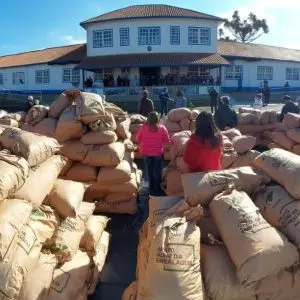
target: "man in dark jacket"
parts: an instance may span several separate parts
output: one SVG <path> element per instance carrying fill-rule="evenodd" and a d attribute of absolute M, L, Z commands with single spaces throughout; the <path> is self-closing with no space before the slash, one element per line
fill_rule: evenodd
<path fill-rule="evenodd" d="M 285 114 L 290 113 L 299 114 L 299 108 L 292 100 L 290 96 L 286 95 L 284 98 L 285 104 L 282 109 L 280 116 L 280 122 L 282 122 Z"/>
<path fill-rule="evenodd" d="M 26 104 L 25 105 L 24 111 L 27 113 L 33 106 L 38 105 L 39 105 L 39 101 L 38 100 L 34 100 L 33 96 L 29 96 Z"/>
<path fill-rule="evenodd" d="M 224 130 L 226 126 L 227 127 L 233 128 L 237 126 L 238 121 L 237 117 L 237 113 L 230 106 L 229 101 L 229 97 L 224 95 L 221 99 L 220 104 L 214 116 L 217 127 L 221 130 Z"/>
<path fill-rule="evenodd" d="M 161 104 L 161 116 L 169 114 L 168 113 L 168 101 L 173 101 L 169 96 L 167 87 L 165 87 L 161 93 L 160 91 L 159 97 Z"/>
<path fill-rule="evenodd" d="M 142 95 L 143 95 L 141 100 L 140 105 L 139 113 L 144 116 L 147 117 L 148 117 L 149 113 L 153 111 L 154 111 L 154 107 L 153 102 L 152 100 L 148 98 L 149 92 L 147 90 L 143 90 Z"/>
<path fill-rule="evenodd" d="M 217 108 L 217 104 L 218 96 L 219 96 L 217 92 L 214 88 L 215 87 L 212 87 L 209 92 L 210 100 L 211 113 L 214 114 L 212 113 L 216 112 Z"/>

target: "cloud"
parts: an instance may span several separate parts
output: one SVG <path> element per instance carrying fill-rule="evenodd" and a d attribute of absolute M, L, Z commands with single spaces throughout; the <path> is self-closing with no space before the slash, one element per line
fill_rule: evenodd
<path fill-rule="evenodd" d="M 78 44 L 85 43 L 87 39 L 75 37 L 72 35 L 68 35 L 61 34 L 55 31 L 53 31 L 49 33 L 49 37 L 53 40 L 54 40 L 60 43 L 73 44 Z"/>

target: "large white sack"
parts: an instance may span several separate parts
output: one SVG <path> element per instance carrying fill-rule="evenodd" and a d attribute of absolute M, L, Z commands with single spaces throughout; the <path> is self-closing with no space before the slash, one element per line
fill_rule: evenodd
<path fill-rule="evenodd" d="M 294 264 L 299 260 L 299 255 L 295 246 L 290 243 L 284 236 L 264 220 L 258 209 L 246 193 L 235 190 L 228 190 L 216 196 L 211 202 L 209 206 L 213 217 L 232 260 L 236 266 L 238 278 L 243 285 L 249 286 L 270 275 L 275 274 L 284 269 L 289 267 Z"/>

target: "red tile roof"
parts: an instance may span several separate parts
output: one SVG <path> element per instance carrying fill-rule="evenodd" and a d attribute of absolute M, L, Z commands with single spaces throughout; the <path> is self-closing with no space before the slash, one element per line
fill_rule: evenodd
<path fill-rule="evenodd" d="M 118 67 L 129 67 L 138 66 L 142 67 L 153 66 L 167 66 L 202 65 L 225 65 L 229 64 L 228 61 L 218 54 L 194 54 L 182 53 L 178 54 L 170 53 L 166 53 L 164 54 L 143 54 L 121 55 L 100 56 L 92 57 L 87 57 L 77 66 L 78 68 L 89 69 L 111 68 Z"/>
<path fill-rule="evenodd" d="M 218 21 L 224 21 L 221 18 L 192 10 L 173 6 L 161 4 L 152 4 L 150 5 L 135 5 L 112 11 L 90 19 L 83 22 L 80 25 L 84 27 L 89 23 L 100 22 L 115 20 L 127 19 L 150 18 L 159 18 L 163 17 L 174 18 L 185 18 L 206 19 Z"/>
<path fill-rule="evenodd" d="M 80 44 L 78 45 L 72 45 L 59 47 L 49 48 L 46 49 L 27 52 L 16 54 L 4 56 L 0 56 L 0 68 L 5 68 L 10 67 L 30 65 L 37 64 L 48 63 L 57 59 L 66 57 L 67 61 L 72 61 L 77 64 L 83 58 L 86 51 L 82 52 L 86 47 L 86 44 Z M 76 59 L 73 58 L 77 55 Z"/>

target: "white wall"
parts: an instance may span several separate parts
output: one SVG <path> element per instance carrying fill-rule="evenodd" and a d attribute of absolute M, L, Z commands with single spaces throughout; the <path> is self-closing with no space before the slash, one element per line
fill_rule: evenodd
<path fill-rule="evenodd" d="M 17 90 L 58 90 L 69 89 L 73 88 L 72 83 L 63 83 L 63 68 L 73 68 L 77 66 L 75 64 L 63 65 L 52 65 L 42 64 L 40 65 L 35 65 L 20 67 L 6 68 L 0 69 L 0 73 L 2 73 L 4 78 L 4 84 L 0 85 L 0 89 Z M 46 70 L 47 68 L 50 72 L 50 82 L 47 84 L 36 84 L 35 78 L 35 74 L 36 70 Z M 13 84 L 13 72 L 25 72 L 25 83 L 16 85 Z M 80 83 L 79 87 L 82 88 L 82 72 L 80 69 Z"/>
<path fill-rule="evenodd" d="M 113 21 L 97 23 L 89 25 L 87 32 L 87 55 L 90 56 L 111 55 L 120 54 L 148 53 L 147 49 L 147 45 L 138 45 L 138 27 L 148 27 L 161 26 L 161 45 L 152 45 L 152 53 L 178 53 L 182 52 L 197 53 L 216 53 L 217 31 L 217 22 L 205 20 L 184 19 L 168 18 L 163 19 L 159 18 L 157 19 L 143 19 L 131 20 Z M 207 27 L 211 28 L 211 44 L 207 46 L 205 45 L 188 45 L 188 26 L 200 27 Z M 97 48 L 93 48 L 93 30 L 102 30 L 104 29 L 113 29 L 113 47 Z M 170 26 L 180 26 L 180 45 L 170 45 Z M 124 27 L 129 27 L 130 46 L 120 46 L 120 38 L 119 29 Z"/>
<path fill-rule="evenodd" d="M 287 62 L 271 60 L 250 61 L 240 60 L 234 60 L 232 64 L 235 65 L 243 65 L 243 87 L 256 87 L 258 88 L 262 80 L 257 80 L 257 66 L 266 66 L 273 67 L 273 79 L 268 81 L 270 86 L 277 87 L 283 87 L 288 80 L 291 87 L 300 87 L 300 80 L 294 81 L 286 79 L 286 67 L 295 67 L 300 68 L 300 62 Z M 225 66 L 222 69 L 222 86 L 227 87 L 237 87 L 238 85 L 237 80 L 225 80 Z"/>

